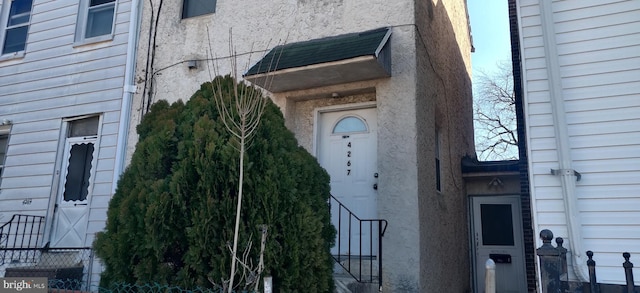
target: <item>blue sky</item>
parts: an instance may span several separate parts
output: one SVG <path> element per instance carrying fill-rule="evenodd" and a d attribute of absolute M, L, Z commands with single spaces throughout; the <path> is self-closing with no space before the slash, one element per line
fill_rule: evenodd
<path fill-rule="evenodd" d="M 468 8 L 475 51 L 472 55 L 473 77 L 479 76 L 479 69 L 489 73 L 495 70 L 496 63 L 502 60 L 511 60 L 508 15 L 508 5 L 507 0 L 467 0 Z"/>

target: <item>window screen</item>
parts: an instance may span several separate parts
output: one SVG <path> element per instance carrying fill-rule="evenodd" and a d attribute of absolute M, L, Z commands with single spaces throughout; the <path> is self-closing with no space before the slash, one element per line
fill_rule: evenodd
<path fill-rule="evenodd" d="M 81 201 L 87 198 L 90 174 L 94 147 L 93 143 L 89 143 L 85 144 L 76 144 L 71 147 L 66 179 L 64 195 L 64 201 Z"/>

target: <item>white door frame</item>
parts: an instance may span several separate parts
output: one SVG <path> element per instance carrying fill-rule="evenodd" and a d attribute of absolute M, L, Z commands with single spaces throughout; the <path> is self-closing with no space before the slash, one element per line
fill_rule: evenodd
<path fill-rule="evenodd" d="M 92 160 L 92 166 L 90 173 L 87 198 L 86 203 L 86 210 L 87 216 L 90 212 L 92 199 L 93 199 L 93 190 L 97 169 L 98 158 L 100 154 L 100 146 L 104 115 L 101 113 L 90 114 L 62 119 L 61 128 L 58 144 L 58 152 L 56 158 L 56 163 L 52 182 L 50 199 L 47 214 L 47 219 L 48 223 L 43 240 L 45 243 L 53 241 L 56 222 L 57 205 L 64 192 L 64 179 L 66 176 L 68 165 L 64 160 L 69 158 L 68 153 L 70 150 L 71 143 L 75 138 L 68 138 L 70 123 L 74 121 L 99 116 L 97 133 L 96 138 L 91 141 L 94 143 L 94 154 Z M 88 227 L 88 215 L 86 224 L 85 222 L 85 232 Z M 83 241 L 86 242 L 86 232 Z"/>
<path fill-rule="evenodd" d="M 335 105 L 326 107 L 316 108 L 314 112 L 313 143 L 313 153 L 320 163 L 321 155 L 319 154 L 320 150 L 320 144 L 323 143 L 322 138 L 323 132 L 321 128 L 321 124 L 324 123 L 321 116 L 324 114 L 354 111 L 365 110 L 375 110 L 377 105 L 376 102 L 366 102 L 362 103 L 358 103 Z M 369 244 L 364 243 L 366 247 L 363 247 L 362 251 L 358 248 L 356 253 L 353 246 L 343 250 L 342 244 L 338 249 L 338 254 L 345 252 L 349 254 L 353 253 L 358 254 L 362 253 L 369 254 L 378 254 L 376 246 L 371 251 L 367 250 Z M 374 214 L 373 218 L 377 218 L 379 208 L 376 201 L 375 207 L 368 209 Z M 375 116 L 376 130 L 375 149 L 377 150 L 378 139 L 377 138 L 378 125 L 377 120 L 377 112 L 373 113 Z M 377 166 L 378 156 L 378 151 L 373 152 L 376 167 Z M 377 167 L 372 170 L 371 176 L 378 172 Z M 370 235 L 372 237 L 372 241 L 377 241 L 377 237 Z M 332 223 L 334 220 L 334 211 L 332 208 Z M 363 218 L 364 219 L 371 219 L 370 215 Z M 349 209 L 353 209 L 353 207 L 346 206 Z M 367 237 L 368 236 L 364 236 L 363 243 Z M 363 215 L 355 215 L 359 217 L 363 217 Z M 364 245 L 361 242 L 357 245 Z M 327 146 L 329 146 L 329 141 L 327 141 Z M 377 227 L 373 230 L 377 231 Z M 374 188 L 372 184 L 371 188 Z M 367 227 L 363 227 L 364 230 Z M 376 232 L 370 232 L 375 234 Z"/>

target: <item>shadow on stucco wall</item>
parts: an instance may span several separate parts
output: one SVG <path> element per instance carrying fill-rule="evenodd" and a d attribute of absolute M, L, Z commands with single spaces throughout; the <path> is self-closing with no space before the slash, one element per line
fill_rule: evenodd
<path fill-rule="evenodd" d="M 472 100 L 471 71 L 471 41 L 465 1 L 416 1 L 417 61 L 419 71 L 417 85 L 418 97 L 416 101 L 418 138 L 418 184 L 420 231 L 420 285 L 419 292 L 470 292 L 472 287 L 469 242 L 468 202 L 460 168 L 461 157 L 474 154 Z M 436 145 L 439 145 L 438 156 L 440 161 L 441 187 L 440 191 L 436 191 Z"/>

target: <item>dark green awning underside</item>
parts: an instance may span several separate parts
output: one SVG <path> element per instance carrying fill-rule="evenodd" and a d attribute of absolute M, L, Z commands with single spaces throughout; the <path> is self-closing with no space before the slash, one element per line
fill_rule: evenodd
<path fill-rule="evenodd" d="M 274 92 L 301 89 L 390 76 L 390 55 L 387 43 L 391 33 L 390 28 L 385 27 L 368 31 L 347 34 L 282 45 L 274 48 L 265 56 L 245 73 L 245 79 L 255 82 L 261 77 L 269 76 L 273 78 L 268 89 Z"/>

